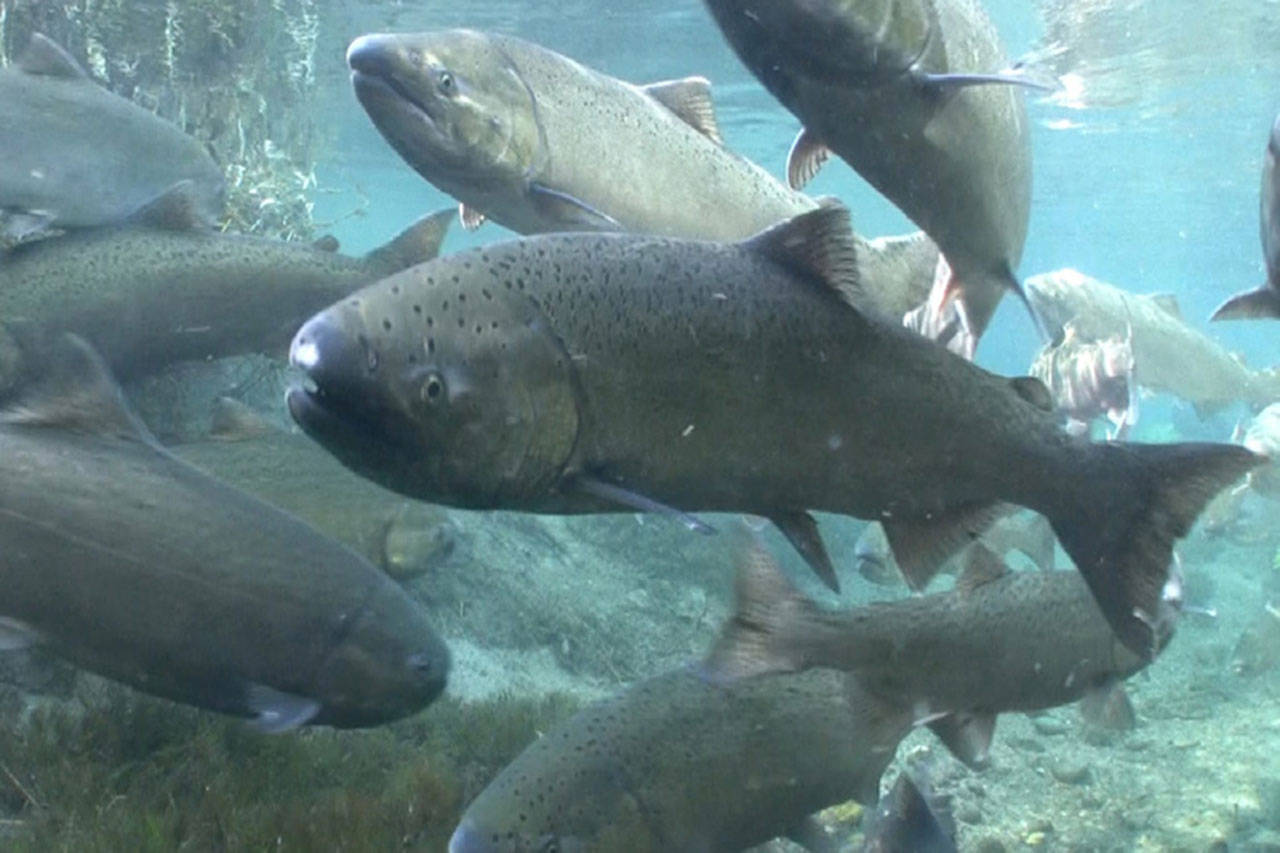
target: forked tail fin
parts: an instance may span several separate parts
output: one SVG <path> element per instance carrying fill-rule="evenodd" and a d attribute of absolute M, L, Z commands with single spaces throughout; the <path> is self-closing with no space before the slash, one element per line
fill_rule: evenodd
<path fill-rule="evenodd" d="M 1059 540 L 1086 580 L 1103 613 L 1121 641 L 1144 660 L 1152 660 L 1167 641 L 1172 629 L 1171 595 L 1166 595 L 1173 543 L 1187 534 L 1201 511 L 1214 496 L 1264 460 L 1238 445 L 1187 443 L 1164 445 L 1112 443 L 1089 445 L 1074 480 L 1082 485 L 1068 505 L 1046 514 Z"/>

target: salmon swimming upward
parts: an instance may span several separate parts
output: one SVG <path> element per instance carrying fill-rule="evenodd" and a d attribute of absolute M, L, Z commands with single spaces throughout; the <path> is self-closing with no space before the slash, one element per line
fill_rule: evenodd
<path fill-rule="evenodd" d="M 1264 159 L 1260 196 L 1260 232 L 1267 274 L 1267 279 L 1263 286 L 1231 297 L 1214 311 L 1211 320 L 1225 320 L 1264 317 L 1280 319 L 1280 175 L 1275 167 L 1280 156 L 1280 115 L 1273 122 Z"/>
<path fill-rule="evenodd" d="M 836 205 L 803 214 L 742 243 L 724 244 L 625 234 L 550 234 L 453 254 L 389 277 L 316 315 L 297 332 L 290 355 L 314 387 L 290 389 L 288 407 L 301 427 L 351 469 L 405 495 L 456 506 L 552 513 L 610 512 L 628 508 L 747 512 L 772 519 L 830 584 L 836 579 L 809 509 L 882 519 L 902 571 L 918 586 L 1011 501 L 1045 514 L 1127 645 L 1147 655 L 1160 640 L 1159 616 L 1173 540 L 1185 534 L 1206 500 L 1259 462 L 1252 452 L 1229 445 L 1082 444 L 1063 433 L 1041 382 L 997 376 L 900 327 L 856 310 L 839 293 L 857 287 L 848 211 Z"/>
<path fill-rule="evenodd" d="M 948 345 L 970 356 L 1006 289 L 1022 292 L 1015 276 L 1027 231 L 1030 207 L 1031 159 L 1027 117 L 1019 86 L 1029 83 L 1024 76 L 994 73 L 1007 63 L 994 28 L 977 0 L 880 0 L 857 2 L 830 0 L 782 0 L 766 4 L 753 0 L 707 0 L 707 5 L 731 47 L 752 73 L 804 126 L 791 151 L 787 168 L 792 186 L 802 186 L 833 150 L 935 240 L 948 264 L 932 309 L 939 312 L 951 296 L 960 295 L 965 330 Z"/>
<path fill-rule="evenodd" d="M 409 34 L 369 34 L 356 39 L 347 50 L 355 92 L 375 125 L 402 158 L 427 180 L 461 202 L 463 224 L 476 228 L 486 217 L 523 235 L 563 231 L 630 231 L 696 239 L 737 240 L 817 206 L 815 199 L 793 190 L 721 143 L 707 79 L 696 77 L 638 86 L 599 72 L 537 44 L 502 34 L 457 29 Z M 937 247 L 921 232 L 901 237 L 859 241 L 858 265 L 865 304 L 896 320 L 927 297 L 938 256 Z"/>

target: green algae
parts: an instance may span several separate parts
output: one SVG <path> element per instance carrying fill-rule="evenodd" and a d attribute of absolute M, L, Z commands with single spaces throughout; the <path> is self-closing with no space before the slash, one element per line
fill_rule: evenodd
<path fill-rule="evenodd" d="M 208 714 L 107 684 L 88 708 L 57 702 L 32 711 L 24 722 L 6 721 L 0 730 L 0 843 L 14 851 L 217 850 L 338 850 L 443 849 L 466 803 L 534 737 L 576 709 L 574 700 L 556 695 L 541 699 L 500 698 L 471 704 L 445 698 L 418 716 L 390 726 L 365 731 L 307 730 L 275 736 L 256 733 L 244 721 Z"/>

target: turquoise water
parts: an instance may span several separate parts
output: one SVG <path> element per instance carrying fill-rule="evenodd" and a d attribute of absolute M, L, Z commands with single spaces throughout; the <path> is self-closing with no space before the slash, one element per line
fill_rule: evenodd
<path fill-rule="evenodd" d="M 1020 277 L 1070 266 L 1135 293 L 1172 292 L 1187 320 L 1259 369 L 1280 365 L 1280 324 L 1266 321 L 1208 324 L 1209 313 L 1228 295 L 1257 286 L 1265 276 L 1258 236 L 1258 184 L 1267 134 L 1280 105 L 1280 3 L 1233 0 L 1210 14 L 1185 0 L 1035 3 L 995 0 L 986 4 L 1011 57 L 1029 56 L 1043 72 L 1065 78 L 1063 92 L 1029 99 L 1034 169 L 1031 221 Z M 699 537 L 652 515 L 569 518 L 422 508 L 354 476 L 304 437 L 267 428 L 267 438 L 241 443 L 191 442 L 177 453 L 236 486 L 279 504 L 379 561 L 394 523 L 416 510 L 428 516 L 406 534 L 412 548 L 448 522 L 447 560 L 408 587 L 454 652 L 450 696 L 470 703 L 510 690 L 527 697 L 559 689 L 592 699 L 701 655 L 728 611 L 734 559 L 723 538 Z M 1131 685 L 1139 726 L 1125 735 L 1082 734 L 1074 708 L 1031 719 L 1012 713 L 1000 721 L 990 772 L 965 771 L 922 729 L 899 749 L 899 766 L 934 761 L 941 784 L 970 815 L 962 820 L 962 849 L 1263 849 L 1280 834 L 1280 767 L 1271 756 L 1280 733 L 1280 684 L 1275 670 L 1242 680 L 1228 669 L 1237 645 L 1280 589 L 1275 577 L 1277 504 L 1250 497 L 1241 536 L 1223 539 L 1196 533 L 1179 549 L 1192 605 L 1169 651 Z M 469 27 L 513 34 L 566 54 L 590 67 L 638 84 L 695 74 L 709 77 L 726 146 L 780 175 L 798 122 L 741 66 L 700 2 L 610 2 L 342 3 L 297 3 L 317 14 L 314 116 L 316 185 L 310 192 L 317 233 L 333 233 L 350 256 L 371 250 L 427 211 L 455 204 L 406 165 L 377 132 L 352 93 L 344 60 L 346 45 L 359 34 Z M 282 365 L 264 358 L 245 364 L 188 365 L 130 389 L 143 413 L 184 438 L 203 433 L 209 396 L 249 396 L 276 426 L 292 427 L 279 402 Z M 325 732 L 275 749 L 333 748 L 340 792 L 342 762 L 356 756 L 416 755 L 444 711 L 432 707 L 406 725 L 369 738 Z M 915 227 L 834 157 L 808 191 L 841 197 L 865 236 L 901 234 Z M 1181 401 L 1144 398 L 1137 438 L 1226 440 L 1248 410 L 1243 404 L 1203 420 Z M 979 349 L 977 362 L 1004 375 L 1024 374 L 1041 343 L 1022 305 L 1006 298 Z M 845 605 L 903 596 L 905 589 L 876 586 L 853 573 L 851 556 L 864 522 L 824 515 L 821 526 L 844 582 Z M 181 741 L 121 760 L 94 806 L 102 815 L 122 794 L 119 779 L 183 754 Z M 199 837 L 184 821 L 199 808 L 216 811 L 192 784 L 171 799 L 162 850 Z M 232 755 L 220 774 L 272 780 L 273 747 L 250 746 L 248 759 Z M 284 848 L 302 847 L 325 831 L 312 806 L 294 804 L 308 833 L 275 816 Z M 502 763 L 459 760 L 465 782 L 451 806 L 456 812 Z M 446 251 L 515 237 L 491 222 L 473 233 L 452 229 Z M 770 531 L 771 548 L 807 591 L 820 593 L 798 556 Z M 33 820 L 39 789 L 0 800 L 4 819 Z M 242 747 L 240 732 L 199 721 L 197 747 L 219 737 Z M 356 807 L 340 799 L 332 820 L 360 838 Z M 490 719 L 464 703 L 448 711 L 469 721 Z M 402 785 L 378 801 L 398 814 Z M 193 776 L 210 756 L 192 753 Z"/>
<path fill-rule="evenodd" d="M 1183 46 L 1159 42 L 1166 32 L 1103 41 L 1080 71 L 1094 88 L 1121 93 L 1096 107 L 1072 108 L 1048 99 L 1030 98 L 1034 173 L 1030 230 L 1019 273 L 1024 277 L 1069 265 L 1134 292 L 1176 292 L 1187 319 L 1206 329 L 1209 312 L 1226 296 L 1264 280 L 1257 230 L 1258 178 L 1268 130 L 1280 103 L 1275 81 L 1280 57 L 1260 48 L 1224 62 L 1218 54 L 1178 52 Z M 540 4 L 483 4 L 431 8 L 352 6 L 335 29 L 351 36 L 381 30 L 409 31 L 464 26 L 517 34 L 563 53 L 591 67 L 636 83 L 699 74 L 711 79 L 720 127 L 729 147 L 780 175 L 798 124 L 738 62 L 699 3 L 636 3 L 623 10 L 574 3 L 548 10 Z M 356 185 L 370 201 L 367 217 L 337 223 L 332 230 L 353 250 L 372 246 L 423 211 L 450 201 L 407 169 L 373 127 L 342 80 L 346 69 L 336 54 L 316 58 L 338 137 L 320 167 L 321 182 L 339 194 L 317 196 L 316 219 L 338 218 L 356 205 L 344 190 Z M 852 209 L 856 228 L 868 236 L 913 231 L 909 222 L 838 160 L 831 161 L 808 190 L 840 196 Z M 1007 299 L 980 349 L 979 362 L 1003 372 L 1024 372 L 1038 344 L 1033 328 L 1017 304 Z M 1046 26 L 1034 3 L 992 2 L 986 5 L 1012 58 L 1041 49 Z M 1257 367 L 1280 359 L 1280 345 L 1266 324 L 1236 323 L 1212 327 L 1212 334 Z M 1261 42 L 1270 24 L 1241 9 L 1239 25 L 1223 24 L 1224 41 L 1241 32 Z M 480 232 L 450 242 L 454 247 L 499 239 L 502 229 L 488 224 Z M 1130 3 L 1091 13 L 1147 21 Z"/>

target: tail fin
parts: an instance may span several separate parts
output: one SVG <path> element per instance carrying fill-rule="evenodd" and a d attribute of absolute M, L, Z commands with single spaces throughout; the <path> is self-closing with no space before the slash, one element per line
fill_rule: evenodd
<path fill-rule="evenodd" d="M 797 672 L 807 668 L 789 627 L 805 619 L 817 609 L 785 576 L 759 540 L 753 534 L 739 559 L 735 588 L 735 611 L 722 627 L 720 635 L 700 667 L 702 677 L 714 683 L 728 684 L 741 679 L 773 673 Z"/>
<path fill-rule="evenodd" d="M 1280 318 L 1280 290 L 1267 284 L 1257 289 L 1233 295 L 1218 307 L 1211 316 L 1211 321 L 1259 318 Z"/>
<path fill-rule="evenodd" d="M 1122 643 L 1144 660 L 1153 659 L 1172 633 L 1172 614 L 1165 594 L 1174 541 L 1186 535 L 1202 509 L 1218 493 L 1263 461 L 1261 457 L 1234 445 L 1194 443 L 1151 445 L 1117 443 L 1090 445 L 1079 478 L 1086 488 L 1065 511 L 1046 513 L 1062 545 L 1084 577 L 1102 611 Z"/>
<path fill-rule="evenodd" d="M 456 208 L 450 207 L 421 217 L 385 244 L 369 252 L 365 257 L 369 263 L 377 266 L 386 276 L 434 258 L 438 255 L 448 230 L 456 215 Z"/>

